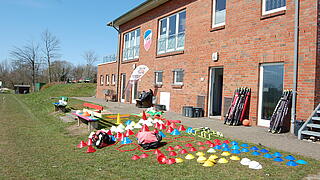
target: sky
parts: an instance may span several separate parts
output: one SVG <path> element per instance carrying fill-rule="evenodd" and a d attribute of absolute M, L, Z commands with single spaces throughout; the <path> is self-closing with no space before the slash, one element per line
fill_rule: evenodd
<path fill-rule="evenodd" d="M 60 59 L 69 61 L 76 65 L 86 63 L 82 56 L 85 51 L 91 50 L 95 51 L 99 58 L 101 64 L 104 55 L 116 54 L 117 46 L 117 33 L 115 29 L 106 26 L 107 23 L 115 19 L 146 0 L 56 0 L 0 0 L 0 62 L 6 59 L 10 59 L 9 51 L 12 50 L 14 46 L 21 47 L 31 41 L 35 42 L 39 42 L 41 38 L 41 33 L 47 29 L 61 41 Z"/>

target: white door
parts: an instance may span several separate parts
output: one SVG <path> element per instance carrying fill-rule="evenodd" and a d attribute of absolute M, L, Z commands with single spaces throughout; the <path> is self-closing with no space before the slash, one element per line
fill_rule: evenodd
<path fill-rule="evenodd" d="M 269 64 L 262 64 L 260 67 L 260 76 L 259 95 L 259 99 L 258 120 L 258 125 L 260 126 L 269 127 L 270 125 L 270 120 L 274 110 L 278 102 L 281 97 L 283 90 L 283 86 L 284 68 L 283 63 L 271 63 Z"/>
<path fill-rule="evenodd" d="M 138 86 L 138 81 L 134 81 L 132 85 L 132 89 L 131 93 L 133 93 L 131 95 L 132 99 L 132 103 L 135 104 L 136 104 L 136 99 L 138 99 L 138 88 L 137 90 Z"/>
<path fill-rule="evenodd" d="M 160 92 L 160 103 L 161 105 L 165 105 L 166 106 L 166 110 L 169 111 L 170 107 L 170 92 Z"/>

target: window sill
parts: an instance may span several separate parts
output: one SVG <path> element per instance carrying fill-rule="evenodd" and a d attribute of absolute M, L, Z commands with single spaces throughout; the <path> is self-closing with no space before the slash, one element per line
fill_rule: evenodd
<path fill-rule="evenodd" d="M 121 64 L 132 63 L 130 62 L 135 62 L 139 61 L 139 58 L 137 58 L 135 59 L 123 61 L 121 61 Z"/>
<path fill-rule="evenodd" d="M 164 57 L 177 55 L 182 54 L 184 54 L 184 50 L 180 50 L 182 51 L 177 51 L 161 54 L 157 54 L 156 58 L 159 58 Z"/>
<path fill-rule="evenodd" d="M 277 12 L 266 14 L 261 16 L 260 20 L 262 20 L 273 17 L 283 15 L 286 13 L 286 10 L 282 10 Z"/>
<path fill-rule="evenodd" d="M 182 89 L 183 85 L 184 84 L 173 84 L 171 85 L 173 89 Z"/>
<path fill-rule="evenodd" d="M 154 87 L 157 88 L 162 88 L 163 85 L 161 84 L 154 84 Z"/>
<path fill-rule="evenodd" d="M 210 30 L 210 32 L 217 31 L 223 29 L 225 29 L 225 25 L 220 25 L 222 26 L 212 27 Z"/>
<path fill-rule="evenodd" d="M 106 86 L 109 86 L 109 84 L 106 84 Z"/>

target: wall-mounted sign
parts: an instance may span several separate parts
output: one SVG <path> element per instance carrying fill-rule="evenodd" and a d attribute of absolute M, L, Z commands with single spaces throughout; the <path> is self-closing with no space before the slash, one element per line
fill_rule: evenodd
<path fill-rule="evenodd" d="M 214 61 L 218 61 L 219 57 L 218 52 L 214 52 L 213 54 L 212 52 L 212 60 Z"/>
<path fill-rule="evenodd" d="M 152 31 L 153 30 L 149 29 L 145 31 L 144 36 L 144 47 L 147 52 L 149 49 L 150 49 L 152 41 Z"/>
<path fill-rule="evenodd" d="M 130 81 L 136 81 L 142 78 L 149 69 L 147 66 L 143 65 L 139 65 L 133 72 L 130 78 Z"/>

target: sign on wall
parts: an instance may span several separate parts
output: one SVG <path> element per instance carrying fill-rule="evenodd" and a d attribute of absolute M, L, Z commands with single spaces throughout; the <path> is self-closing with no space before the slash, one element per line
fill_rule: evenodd
<path fill-rule="evenodd" d="M 139 65 L 133 72 L 130 78 L 130 81 L 136 81 L 142 78 L 149 69 L 147 66 L 143 65 Z"/>
<path fill-rule="evenodd" d="M 152 43 L 152 31 L 153 30 L 149 29 L 145 31 L 144 36 L 144 47 L 147 52 L 150 48 Z"/>

